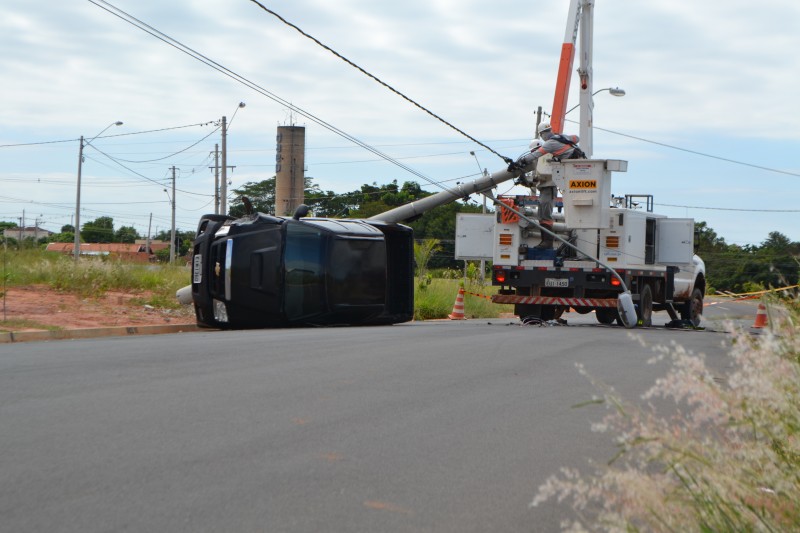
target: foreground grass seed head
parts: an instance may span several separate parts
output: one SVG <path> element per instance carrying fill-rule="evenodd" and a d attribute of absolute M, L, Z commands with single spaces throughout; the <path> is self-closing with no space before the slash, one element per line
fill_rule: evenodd
<path fill-rule="evenodd" d="M 660 358 L 669 357 L 673 366 L 642 398 L 646 402 L 657 398 L 673 400 L 677 410 L 667 414 L 657 412 L 651 403 L 627 402 L 608 386 L 592 381 L 603 393 L 608 415 L 592 429 L 615 434 L 620 452 L 608 465 L 595 466 L 592 475 L 581 475 L 578 471 L 565 469 L 550 478 L 540 487 L 531 505 L 538 506 L 549 500 L 570 501 L 576 517 L 561 524 L 566 531 L 800 531 L 800 418 L 800 316 L 796 300 L 788 304 L 792 310 L 757 338 L 731 328 L 731 373 L 724 379 L 714 379 L 702 356 L 689 353 L 679 346 L 658 349 Z"/>

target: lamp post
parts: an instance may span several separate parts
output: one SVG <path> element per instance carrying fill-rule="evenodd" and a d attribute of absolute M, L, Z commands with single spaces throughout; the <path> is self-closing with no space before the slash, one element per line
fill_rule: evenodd
<path fill-rule="evenodd" d="M 596 91 L 592 93 L 592 96 L 604 91 L 608 91 L 612 96 L 621 97 L 626 96 L 626 91 L 618 87 L 610 88 L 604 88 Z M 579 103 L 568 110 L 564 115 L 568 114 L 578 108 L 580 105 Z"/>
<path fill-rule="evenodd" d="M 80 136 L 79 157 L 77 179 L 76 207 L 74 231 L 74 258 L 77 262 L 80 254 L 80 210 L 81 188 L 81 183 L 83 156 L 83 150 L 85 145 L 90 145 L 92 141 L 93 141 L 112 126 L 119 126 L 124 123 L 120 121 L 117 121 L 110 124 L 90 140 L 84 143 L 84 136 Z"/>
<path fill-rule="evenodd" d="M 625 90 L 618 87 L 608 87 L 592 92 L 587 99 L 582 94 L 581 102 L 568 110 L 565 115 L 581 106 L 580 133 L 579 132 L 581 149 L 586 153 L 587 157 L 591 157 L 593 152 L 593 96 L 603 91 L 607 91 L 612 95 L 618 97 L 626 96 Z"/>

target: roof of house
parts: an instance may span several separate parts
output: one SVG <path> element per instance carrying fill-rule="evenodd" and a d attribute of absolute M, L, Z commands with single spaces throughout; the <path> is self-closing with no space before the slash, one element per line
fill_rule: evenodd
<path fill-rule="evenodd" d="M 110 243 L 80 243 L 80 253 L 146 253 L 146 244 Z M 74 251 L 74 243 L 48 243 L 46 251 L 66 252 Z M 168 248 L 170 243 L 151 243 L 151 251 Z"/>

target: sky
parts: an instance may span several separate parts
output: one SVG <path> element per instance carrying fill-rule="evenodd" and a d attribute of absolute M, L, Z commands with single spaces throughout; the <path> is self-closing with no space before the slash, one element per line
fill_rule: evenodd
<path fill-rule="evenodd" d="M 103 216 L 112 216 L 116 228 L 133 225 L 142 236 L 170 228 L 172 167 L 176 168 L 176 222 L 179 230 L 193 230 L 202 214 L 213 212 L 213 150 L 222 142 L 218 123 L 224 115 L 230 123 L 227 140 L 230 190 L 274 176 L 276 126 L 306 126 L 306 172 L 321 189 L 343 194 L 364 184 L 415 181 L 431 191 L 504 168 L 503 159 L 396 95 L 249 0 L 87 0 L 53 1 L 4 0 L 0 8 L 0 219 L 55 231 L 73 222 L 76 207 L 79 137 L 88 139 L 81 168 L 81 223 Z M 704 221 L 729 244 L 758 245 L 774 230 L 800 242 L 800 67 L 800 4 L 794 0 L 700 2 L 687 0 L 595 1 L 593 58 L 594 90 L 618 86 L 627 92 L 622 98 L 601 90 L 594 98 L 594 157 L 628 160 L 628 172 L 613 174 L 612 194 L 653 195 L 655 213 Z M 502 155 L 516 159 L 534 136 L 537 106 L 551 111 L 569 1 L 565 0 L 408 0 L 401 2 L 354 0 L 293 0 L 289 2 L 262 1 L 263 5 L 392 87 Z M 113 14 L 117 8 L 209 59 L 221 70 L 216 70 Z M 413 173 L 372 153 L 331 130 L 341 131 L 414 169 Z M 578 110 L 567 115 L 566 133 L 578 133 Z M 501 185 L 496 193 L 526 194 L 526 190 Z M 567 106 L 578 104 L 576 75 Z"/>

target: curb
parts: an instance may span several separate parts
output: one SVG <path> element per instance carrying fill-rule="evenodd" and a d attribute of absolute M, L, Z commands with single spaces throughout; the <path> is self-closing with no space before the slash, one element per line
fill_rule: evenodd
<path fill-rule="evenodd" d="M 124 326 L 59 330 L 30 331 L 16 332 L 0 332 L 0 344 L 20 342 L 79 339 L 118 336 L 141 335 L 151 335 L 200 331 L 208 331 L 208 328 L 201 328 L 195 323 L 189 324 L 132 326 Z"/>

